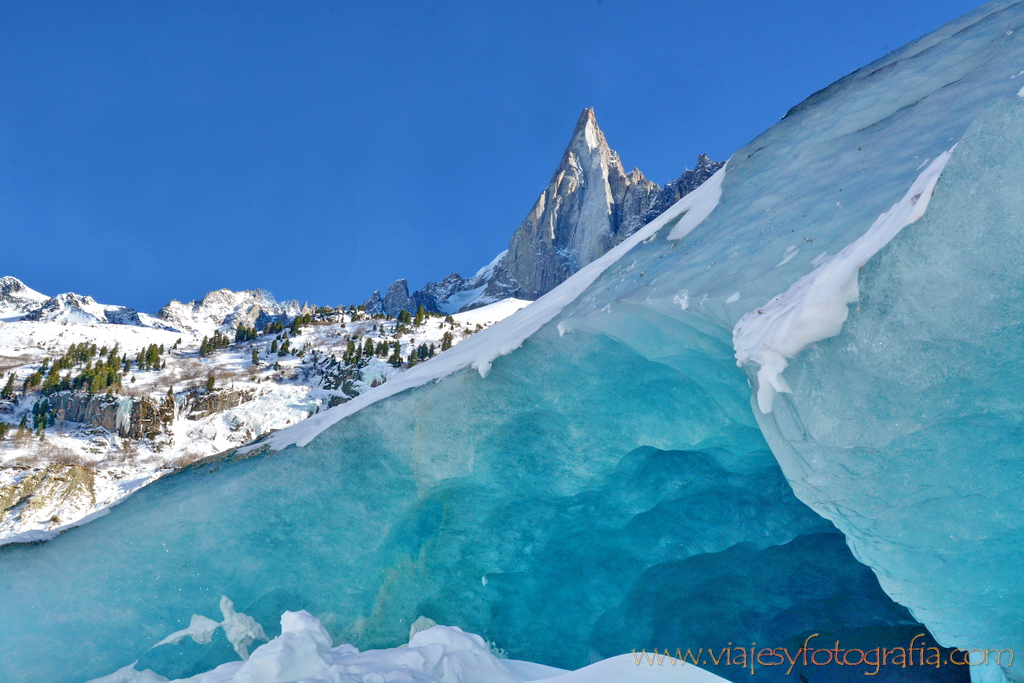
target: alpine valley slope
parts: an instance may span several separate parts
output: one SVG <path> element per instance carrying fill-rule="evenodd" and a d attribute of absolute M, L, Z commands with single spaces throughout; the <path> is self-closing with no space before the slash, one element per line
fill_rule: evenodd
<path fill-rule="evenodd" d="M 0 444 L 0 544 L 44 540 L 96 516 L 142 486 L 189 463 L 228 450 L 347 400 L 401 375 L 418 360 L 445 350 L 528 303 L 511 299 L 451 317 L 421 316 L 405 322 L 370 316 L 356 309 L 301 306 L 295 301 L 278 303 L 267 291 L 215 291 L 187 305 L 174 300 L 154 316 L 68 292 L 49 298 L 9 276 L 0 278 Z"/>
<path fill-rule="evenodd" d="M 268 627 L 285 611 L 307 609 L 338 639 L 363 647 L 399 646 L 420 614 L 480 634 L 517 657 L 570 668 L 641 647 L 693 647 L 755 642 L 795 650 L 812 632 L 860 649 L 901 646 L 922 629 L 878 587 L 910 609 L 946 647 L 1024 650 L 1024 468 L 1019 435 L 1024 431 L 1022 247 L 1024 128 L 1024 2 L 991 2 L 818 92 L 732 157 L 725 169 L 654 221 L 526 308 L 412 371 L 383 400 L 355 399 L 267 439 L 264 453 L 226 458 L 159 480 L 98 520 L 37 547 L 0 547 L 0 669 L 17 680 L 74 681 L 114 671 L 134 661 L 168 676 L 196 675 L 234 657 L 227 640 L 151 647 L 229 594 L 242 611 Z M 937 666 L 888 666 L 879 680 L 964 680 L 968 672 L 942 652 Z M 863 666 L 758 669 L 767 680 L 863 680 Z M 970 669 L 975 680 L 1023 680 L 1006 660 Z"/>

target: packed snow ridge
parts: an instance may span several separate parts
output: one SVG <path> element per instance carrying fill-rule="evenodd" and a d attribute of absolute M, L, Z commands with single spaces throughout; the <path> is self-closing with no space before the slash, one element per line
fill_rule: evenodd
<path fill-rule="evenodd" d="M 751 361 L 758 364 L 757 404 L 762 413 L 771 413 L 776 392 L 791 393 L 790 388 L 782 374 L 791 359 L 812 344 L 839 334 L 849 314 L 848 305 L 859 299 L 858 274 L 860 268 L 899 233 L 906 226 L 923 217 L 942 171 L 956 146 L 935 158 L 916 179 L 904 197 L 879 217 L 863 235 L 797 281 L 783 293 L 776 296 L 763 306 L 744 315 L 734 327 L 733 340 L 738 366 Z M 786 263 L 793 254 L 789 254 L 782 264 Z"/>
<path fill-rule="evenodd" d="M 221 608 L 225 621 L 219 622 L 201 615 L 193 615 L 189 626 L 160 641 L 155 647 L 189 638 L 200 644 L 210 643 L 217 628 L 221 628 L 243 660 L 223 664 L 210 671 L 184 679 L 176 679 L 175 683 L 383 683 L 528 683 L 541 680 L 552 683 L 726 683 L 724 679 L 691 664 L 669 658 L 656 665 L 633 653 L 602 660 L 574 672 L 530 662 L 500 658 L 481 637 L 454 627 L 436 625 L 432 620 L 420 616 L 412 625 L 408 644 L 395 648 L 360 652 L 350 644 L 334 645 L 331 637 L 320 621 L 306 611 L 286 612 L 281 616 L 281 635 L 260 646 L 249 656 L 245 648 L 255 640 L 267 640 L 262 627 L 249 616 L 235 612 L 229 598 L 221 597 Z M 166 683 L 168 679 L 150 670 L 138 671 L 133 663 L 109 675 L 93 680 L 87 683 Z"/>

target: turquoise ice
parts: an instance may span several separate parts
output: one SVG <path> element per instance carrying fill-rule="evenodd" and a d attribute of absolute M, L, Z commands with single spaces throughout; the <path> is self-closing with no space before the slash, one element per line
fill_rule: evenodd
<path fill-rule="evenodd" d="M 229 596 L 271 632 L 282 612 L 305 609 L 321 620 L 335 641 L 378 648 L 400 644 L 419 615 L 482 635 L 518 658 L 570 668 L 636 648 L 701 646 L 751 639 L 786 647 L 814 631 L 891 648 L 920 630 L 911 613 L 945 646 L 1024 650 L 1024 512 L 1022 508 L 1022 276 L 1024 24 L 1024 4 L 994 1 L 815 94 L 729 160 L 717 204 L 707 217 L 669 216 L 557 305 L 540 302 L 455 348 L 484 355 L 444 366 L 442 382 L 426 382 L 445 355 L 419 366 L 423 382 L 329 425 L 331 412 L 273 441 L 310 443 L 252 457 L 233 456 L 157 482 L 102 518 L 39 547 L 0 548 L 0 666 L 19 680 L 74 681 L 109 673 L 133 661 L 171 677 L 207 670 L 235 656 L 227 641 L 146 649 Z M 896 204 L 925 199 L 928 210 L 851 273 L 858 298 L 828 334 L 773 327 L 761 347 L 786 353 L 757 356 L 737 367 L 734 331 L 743 316 L 773 315 L 797 281 L 830 264 Z M 891 671 L 884 680 L 965 680 L 962 667 Z M 931 197 L 910 190 L 956 144 Z M 766 376 L 779 383 L 770 404 L 756 400 Z M 861 680 L 864 671 L 830 670 L 829 680 Z M 549 314 L 533 328 L 522 321 L 547 304 Z"/>

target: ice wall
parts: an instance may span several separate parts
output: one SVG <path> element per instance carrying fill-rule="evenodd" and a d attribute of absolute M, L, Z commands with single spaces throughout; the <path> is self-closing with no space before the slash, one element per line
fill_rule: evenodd
<path fill-rule="evenodd" d="M 699 581 L 753 578 L 774 597 L 752 618 L 748 601 L 706 599 L 684 606 L 673 618 L 703 624 L 701 635 L 719 643 L 768 637 L 791 648 L 807 627 L 850 634 L 866 627 L 894 633 L 915 625 L 906 611 L 887 600 L 868 570 L 855 562 L 835 530 L 793 497 L 748 411 L 746 382 L 732 360 L 728 331 L 712 324 L 698 329 L 642 308 L 625 315 L 607 315 L 563 336 L 547 327 L 512 355 L 497 359 L 486 379 L 473 369 L 372 406 L 340 422 L 306 446 L 263 457 L 211 464 L 159 481 L 114 509 L 110 515 L 38 547 L 0 548 L 0 670 L 18 672 L 14 680 L 78 681 L 110 673 L 133 661 L 169 678 L 191 675 L 236 657 L 220 635 L 208 646 L 186 641 L 146 651 L 169 634 L 187 627 L 189 615 L 212 613 L 222 593 L 266 627 L 268 635 L 281 612 L 302 608 L 318 617 L 336 640 L 366 647 L 392 647 L 406 641 L 410 622 L 422 615 L 478 633 L 515 657 L 571 669 L 639 647 L 680 647 L 670 626 L 643 629 L 617 616 L 615 610 L 644 608 L 626 597 L 644 589 L 646 572 L 697 557 L 712 557 Z M 825 603 L 841 605 L 852 596 L 860 607 L 848 617 L 795 622 L 788 617 Z M 783 554 L 816 576 L 813 589 L 765 560 L 789 543 Z M 613 321 L 627 329 L 621 337 L 599 333 L 597 324 Z M 661 580 L 667 594 L 682 590 Z"/>
<path fill-rule="evenodd" d="M 972 648 L 1024 649 L 1024 356 L 1024 242 L 1024 99 L 997 100 L 973 122 L 948 165 L 925 217 L 898 237 L 861 272 L 861 303 L 840 334 L 797 357 L 786 371 L 794 393 L 780 396 L 774 412 L 759 419 L 797 494 L 843 529 L 859 559 L 875 568 L 887 593 L 912 609 L 944 642 Z M 1020 666 L 1006 668 L 1012 680 L 1020 680 Z"/>

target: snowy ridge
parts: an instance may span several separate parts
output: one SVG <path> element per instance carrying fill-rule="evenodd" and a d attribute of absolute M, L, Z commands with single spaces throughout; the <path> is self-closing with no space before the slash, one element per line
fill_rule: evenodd
<path fill-rule="evenodd" d="M 515 350 L 530 336 L 551 320 L 568 304 L 574 300 L 606 270 L 639 243 L 656 237 L 660 229 L 675 219 L 681 217 L 670 233 L 669 239 L 679 239 L 708 217 L 720 201 L 726 168 L 724 167 L 697 189 L 685 196 L 660 216 L 536 301 L 485 330 L 464 341 L 450 351 L 414 367 L 397 378 L 359 396 L 348 402 L 314 416 L 295 426 L 278 431 L 265 440 L 242 448 L 239 452 L 244 454 L 266 446 L 275 451 L 291 445 L 304 446 L 324 430 L 351 414 L 390 396 L 443 378 L 469 366 L 477 369 L 482 377 L 486 377 L 494 360 Z"/>
<path fill-rule="evenodd" d="M 838 335 L 849 314 L 848 305 L 859 298 L 858 270 L 906 226 L 920 219 L 925 213 L 937 182 L 956 145 L 952 149 L 939 155 L 916 179 L 904 197 L 879 217 L 863 235 L 757 310 L 745 314 L 733 329 L 733 341 L 738 366 L 751 361 L 759 364 L 757 398 L 759 410 L 764 414 L 771 413 L 776 392 L 792 393 L 782 374 L 791 359 L 811 344 Z"/>
<path fill-rule="evenodd" d="M 90 325 L 106 323 L 130 325 L 144 325 L 136 310 L 124 307 L 100 304 L 91 297 L 68 292 L 57 295 L 44 301 L 37 307 L 24 316 L 25 320 L 52 322 L 64 322 Z"/>
<path fill-rule="evenodd" d="M 261 327 L 271 320 L 294 316 L 303 311 L 297 301 L 277 302 L 271 293 L 263 289 L 236 291 L 222 289 L 207 293 L 201 300 L 182 303 L 174 299 L 158 312 L 157 317 L 180 330 L 209 335 L 218 329 L 232 331 L 237 325 Z"/>
<path fill-rule="evenodd" d="M 350 644 L 334 646 L 331 636 L 318 619 L 304 610 L 283 613 L 281 620 L 281 635 L 259 647 L 249 656 L 186 679 L 178 679 L 178 683 L 309 683 L 332 681 L 351 683 L 379 683 L 385 681 L 401 683 L 529 683 L 542 680 L 552 683 L 727 683 L 724 679 L 691 664 L 668 657 L 649 655 L 649 662 L 641 655 L 626 654 L 600 661 L 575 671 L 571 671 L 525 661 L 502 659 L 495 656 L 483 638 L 455 627 L 441 626 L 420 617 L 431 626 L 417 630 L 418 619 L 410 630 L 410 641 L 401 647 L 361 652 Z M 170 635 L 154 647 L 191 637 L 198 644 L 209 643 L 216 628 L 223 626 L 227 630 L 238 622 L 243 622 L 242 641 L 266 640 L 262 627 L 247 615 L 235 613 L 229 599 L 221 597 L 226 622 L 219 623 L 201 615 L 193 615 L 189 627 Z M 138 671 L 133 663 L 111 674 L 87 683 L 167 683 L 168 679 L 150 670 Z M 225 603 L 232 608 L 225 612 Z"/>

